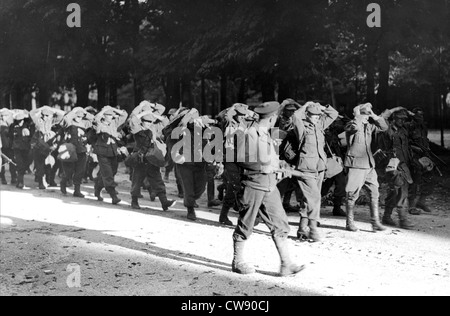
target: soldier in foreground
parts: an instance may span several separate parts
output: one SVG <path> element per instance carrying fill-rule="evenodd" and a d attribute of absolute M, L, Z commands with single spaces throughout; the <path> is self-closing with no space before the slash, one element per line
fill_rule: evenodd
<path fill-rule="evenodd" d="M 244 192 L 240 202 L 243 207 L 240 213 L 238 224 L 233 234 L 234 250 L 234 255 L 232 265 L 232 271 L 241 274 L 251 274 L 256 272 L 255 268 L 244 260 L 244 249 L 246 242 L 250 237 L 252 233 L 256 218 L 259 214 L 271 232 L 272 238 L 277 248 L 281 261 L 280 276 L 286 276 L 298 273 L 304 269 L 304 266 L 300 266 L 292 262 L 290 257 L 287 238 L 290 229 L 287 216 L 283 208 L 281 197 L 276 185 L 277 183 L 277 172 L 279 168 L 279 159 L 274 146 L 269 130 L 274 127 L 276 120 L 276 115 L 280 107 L 279 102 L 268 102 L 256 107 L 254 110 L 260 117 L 256 128 L 250 129 L 249 134 L 251 141 L 256 142 L 258 151 L 265 153 L 270 152 L 270 157 L 262 156 L 265 162 L 263 162 L 259 159 L 255 162 L 252 160 L 240 164 L 244 171 L 244 178 L 242 183 Z M 266 150 L 270 147 L 270 151 Z"/>

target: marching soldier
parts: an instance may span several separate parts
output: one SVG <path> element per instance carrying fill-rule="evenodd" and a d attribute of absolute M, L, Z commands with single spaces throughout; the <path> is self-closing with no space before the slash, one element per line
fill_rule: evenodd
<path fill-rule="evenodd" d="M 346 228 L 348 231 L 357 232 L 358 230 L 354 223 L 354 206 L 364 185 L 368 189 L 371 200 L 370 209 L 372 228 L 374 232 L 387 230 L 381 225 L 379 215 L 379 189 L 378 176 L 375 167 L 375 161 L 371 150 L 372 136 L 374 132 L 384 132 L 388 130 L 388 126 L 384 118 L 378 116 L 373 113 L 371 103 L 366 104 L 357 106 L 354 110 L 355 119 L 347 124 L 346 129 L 347 142 L 349 147 L 345 159 L 345 166 L 348 170 L 347 181 L 345 188 L 347 200 L 346 207 L 347 217 Z"/>
<path fill-rule="evenodd" d="M 388 130 L 380 135 L 380 140 L 384 143 L 383 148 L 390 148 L 393 152 L 393 158 L 396 162 L 392 169 L 388 174 L 389 184 L 388 194 L 385 203 L 385 212 L 382 220 L 383 224 L 390 226 L 397 226 L 391 217 L 394 209 L 398 209 L 397 210 L 400 221 L 400 227 L 404 229 L 411 229 L 415 226 L 408 218 L 408 201 L 409 187 L 413 182 L 411 175 L 410 167 L 412 162 L 412 155 L 409 140 L 409 132 L 406 127 L 405 123 L 408 118 L 408 112 L 404 109 L 399 107 L 391 110 L 387 110 L 381 115 L 386 119 L 393 118 Z"/>
<path fill-rule="evenodd" d="M 24 189 L 24 176 L 29 167 L 29 158 L 31 147 L 31 138 L 33 130 L 31 125 L 28 119 L 30 114 L 25 110 L 23 111 L 17 111 L 14 115 L 14 121 L 10 128 L 11 133 L 12 137 L 12 147 L 14 151 L 14 155 L 17 166 L 17 183 L 16 187 L 20 189 Z"/>
<path fill-rule="evenodd" d="M 134 152 L 139 154 L 139 160 L 133 168 L 132 185 L 131 192 L 133 209 L 141 209 L 138 201 L 141 194 L 141 188 L 146 177 L 147 177 L 150 188 L 149 190 L 159 198 L 163 211 L 167 211 L 171 207 L 175 205 L 176 201 L 167 199 L 166 189 L 165 184 L 162 178 L 160 168 L 147 162 L 145 156 L 150 148 L 155 145 L 155 141 L 162 136 L 162 128 L 167 124 L 167 120 L 158 114 L 164 112 L 164 110 L 160 111 L 156 110 L 154 104 L 144 101 L 134 110 L 130 116 L 129 124 L 136 144 L 135 145 Z"/>
<path fill-rule="evenodd" d="M 283 206 L 286 212 L 296 212 L 294 213 L 300 212 L 300 205 L 303 205 L 303 196 L 297 181 L 295 178 L 285 178 L 278 184 L 278 188 L 283 199 Z M 294 114 L 301 106 L 296 102 L 292 99 L 285 99 L 281 105 L 282 109 L 276 124 L 275 126 L 279 128 L 282 132 L 282 133 L 287 135 L 290 131 L 294 130 L 293 118 Z M 293 192 L 295 192 L 296 198 L 299 206 L 291 206 L 291 197 Z"/>
<path fill-rule="evenodd" d="M 325 141 L 324 132 L 337 118 L 339 114 L 334 108 L 329 105 L 324 107 L 320 103 L 308 102 L 302 108 L 295 112 L 294 119 L 295 130 L 300 144 L 300 151 L 299 160 L 297 168 L 304 176 L 298 178 L 299 185 L 306 201 L 306 208 L 300 212 L 301 218 L 297 234 L 298 238 L 309 238 L 316 242 L 321 240 L 317 227 L 317 223 L 320 218 L 321 200 L 321 191 L 326 165 L 327 157 L 324 150 L 325 146 Z"/>
<path fill-rule="evenodd" d="M 238 224 L 233 234 L 234 254 L 232 265 L 232 271 L 241 274 L 251 274 L 257 271 L 244 260 L 244 249 L 246 242 L 251 236 L 258 213 L 270 230 L 281 260 L 280 276 L 286 276 L 296 274 L 303 270 L 305 266 L 299 266 L 292 262 L 289 252 L 287 238 L 290 229 L 287 216 L 283 208 L 280 194 L 277 188 L 277 172 L 280 167 L 280 161 L 275 149 L 274 142 L 269 133 L 270 129 L 274 127 L 276 120 L 276 115 L 280 107 L 279 102 L 267 102 L 253 109 L 259 116 L 258 125 L 249 129 L 248 133 L 251 142 L 256 142 L 256 158 L 240 164 L 244 171 L 244 176 L 242 184 L 244 189 L 240 204 L 244 207 L 240 213 Z"/>
<path fill-rule="evenodd" d="M 433 183 L 430 178 L 430 172 L 420 163 L 420 159 L 427 156 L 426 151 L 430 151 L 428 136 L 428 130 L 424 118 L 424 109 L 417 107 L 412 110 L 412 121 L 407 125 L 410 135 L 411 146 L 413 150 L 413 160 L 412 177 L 414 182 L 410 188 L 409 205 L 411 214 L 419 214 L 416 209 L 417 208 L 423 210 L 424 212 L 431 213 L 432 211 L 426 203 L 426 199 L 433 192 Z"/>
<path fill-rule="evenodd" d="M 346 175 L 345 170 L 333 177 L 325 180 L 323 184 L 322 191 L 322 196 L 326 196 L 334 183 L 335 186 L 333 194 L 333 210 L 332 212 L 333 216 L 342 217 L 346 217 L 346 212 L 343 211 L 341 207 L 342 207 L 344 200 L 346 196 L 345 188 L 346 184 Z M 327 148 L 330 152 L 330 154 L 333 154 L 345 160 L 345 151 L 341 144 L 341 139 L 340 141 L 339 135 L 345 131 L 345 124 L 343 119 L 338 118 L 325 132 L 325 139 L 327 144 L 328 144 Z"/>
<path fill-rule="evenodd" d="M 2 145 L 2 152 L 5 156 L 14 161 L 14 151 L 12 147 L 12 140 L 10 132 L 10 127 L 14 122 L 14 113 L 6 108 L 0 110 L 0 134 Z M 11 185 L 17 185 L 17 177 L 16 168 L 13 164 L 9 164 L 9 168 L 11 176 Z M 7 181 L 5 176 L 6 174 L 6 169 L 4 165 L 0 165 L 1 167 L 0 177 L 3 185 L 7 185 Z"/>
<path fill-rule="evenodd" d="M 115 189 L 116 185 L 114 178 L 118 170 L 118 162 L 119 148 L 118 143 L 121 138 L 121 134 L 119 132 L 119 128 L 126 122 L 128 115 L 126 111 L 117 109 L 110 106 L 105 106 L 95 117 L 94 124 L 97 135 L 96 142 L 94 146 L 94 151 L 97 156 L 100 170 L 95 183 L 95 195 L 99 201 L 103 201 L 101 194 L 101 192 L 104 187 L 111 197 L 113 206 L 118 204 L 122 201 L 118 197 Z"/>
<path fill-rule="evenodd" d="M 228 217 L 229 211 L 232 208 L 237 204 L 242 190 L 241 181 L 241 169 L 237 163 L 237 156 L 235 140 L 238 133 L 242 133 L 254 124 L 255 113 L 248 109 L 248 105 L 237 103 L 231 107 L 220 113 L 218 117 L 221 123 L 222 130 L 224 135 L 224 146 L 225 150 L 224 155 L 224 173 L 223 173 L 225 189 L 225 194 L 223 199 L 223 203 L 219 219 L 219 223 L 223 225 L 232 226 L 233 224 Z M 228 151 L 233 153 L 232 161 L 228 161 L 226 157 Z"/>
<path fill-rule="evenodd" d="M 59 124 L 62 120 L 65 114 L 64 111 L 53 109 L 45 105 L 44 107 L 30 111 L 30 116 L 35 125 L 36 129 L 32 139 L 32 151 L 36 172 L 35 177 L 41 190 L 47 189 L 46 188 L 43 181 L 45 174 L 45 163 L 47 158 L 56 148 L 56 133 L 51 129 L 55 124 Z"/>
<path fill-rule="evenodd" d="M 197 134 L 203 134 L 204 129 L 215 121 L 205 116 L 201 117 L 196 109 L 180 109 L 179 113 L 173 119 L 172 125 L 179 121 L 178 126 L 183 128 L 184 134 L 190 135 L 190 146 L 183 146 L 179 152 L 173 153 L 176 155 L 172 158 L 176 164 L 176 169 L 181 179 L 184 193 L 184 204 L 187 209 L 187 218 L 195 222 L 197 219 L 195 208 L 197 204 L 196 201 L 202 196 L 206 189 L 207 180 L 206 167 L 206 162 L 203 156 L 203 149 L 206 142 L 201 135 L 194 136 Z M 203 139 L 202 144 L 195 144 L 195 139 Z M 190 159 L 186 158 L 189 156 L 186 151 L 190 151 Z M 170 136 L 166 133 L 166 142 Z M 183 144 L 185 140 L 183 137 Z M 185 135 L 184 137 L 189 137 Z"/>
<path fill-rule="evenodd" d="M 73 144 L 75 146 L 77 159 L 69 162 L 62 161 L 63 175 L 60 185 L 60 189 L 63 195 L 67 195 L 67 181 L 73 179 L 74 189 L 73 197 L 83 198 L 85 197 L 80 191 L 83 178 L 86 172 L 87 162 L 87 129 L 91 128 L 94 116 L 82 108 L 78 106 L 65 116 L 65 137 L 64 142 Z"/>

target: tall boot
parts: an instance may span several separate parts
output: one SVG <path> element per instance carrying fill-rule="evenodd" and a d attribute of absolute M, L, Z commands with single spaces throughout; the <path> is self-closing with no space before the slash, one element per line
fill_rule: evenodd
<path fill-rule="evenodd" d="M 187 213 L 187 217 L 189 220 L 196 221 L 197 219 L 195 211 L 196 210 L 192 207 L 188 207 L 187 209 L 188 215 Z"/>
<path fill-rule="evenodd" d="M 43 182 L 43 176 L 42 178 L 38 178 L 38 186 L 39 190 L 45 190 L 46 188 Z"/>
<path fill-rule="evenodd" d="M 345 217 L 347 216 L 346 212 L 343 211 L 341 207 L 342 206 L 342 202 L 343 198 L 341 197 L 335 197 L 334 199 L 333 216 L 338 217 Z"/>
<path fill-rule="evenodd" d="M 138 197 L 134 196 L 132 197 L 132 201 L 131 205 L 132 209 L 140 210 L 141 208 L 138 201 Z"/>
<path fill-rule="evenodd" d="M 371 220 L 372 228 L 373 232 L 381 231 L 385 231 L 387 229 L 380 223 L 379 214 L 379 205 L 378 201 L 372 201 L 370 209 L 371 214 Z"/>
<path fill-rule="evenodd" d="M 397 209 L 400 221 L 399 224 L 400 228 L 402 228 L 408 230 L 412 229 L 416 226 L 408 219 L 407 215 L 407 211 L 406 208 L 399 208 Z"/>
<path fill-rule="evenodd" d="M 234 246 L 234 253 L 232 265 L 232 271 L 235 273 L 247 275 L 248 274 L 252 274 L 256 272 L 255 268 L 251 265 L 250 264 L 245 262 L 244 260 L 244 256 L 243 256 L 245 245 L 245 241 L 240 240 L 236 240 L 236 238 L 233 238 Z"/>
<path fill-rule="evenodd" d="M 166 194 L 162 193 L 161 192 L 158 196 L 159 200 L 160 200 L 163 211 L 168 211 L 170 207 L 173 207 L 176 203 L 178 201 L 174 200 L 168 200 Z"/>
<path fill-rule="evenodd" d="M 297 237 L 302 240 L 303 239 L 308 239 L 309 237 L 309 227 L 308 229 L 309 219 L 306 217 L 301 217 L 300 220 L 299 224 L 299 228 L 297 232 Z"/>
<path fill-rule="evenodd" d="M 5 172 L 2 172 L 0 175 L 0 177 L 2 185 L 6 185 L 8 184 L 5 176 Z"/>
<path fill-rule="evenodd" d="M 314 242 L 319 242 L 321 241 L 321 237 L 318 230 L 318 222 L 315 220 L 311 220 L 310 218 L 309 223 L 309 230 L 310 228 L 309 239 L 310 239 Z"/>
<path fill-rule="evenodd" d="M 23 189 L 24 187 L 24 175 L 22 174 L 18 174 L 17 181 L 17 185 L 15 186 L 19 189 Z"/>
<path fill-rule="evenodd" d="M 296 274 L 300 272 L 305 269 L 305 266 L 300 266 L 292 262 L 290 257 L 287 238 L 273 237 L 273 240 L 275 244 L 279 254 L 281 262 L 280 271 L 280 276 L 283 277 Z"/>
<path fill-rule="evenodd" d="M 384 214 L 382 220 L 382 224 L 389 226 L 396 226 L 396 224 L 393 220 L 392 218 L 393 208 L 389 206 L 386 206 L 385 209 Z"/>
<path fill-rule="evenodd" d="M 429 208 L 426 204 L 426 198 L 421 196 L 419 199 L 419 201 L 417 203 L 417 207 L 421 209 L 425 212 L 428 213 L 432 213 L 432 209 Z"/>
<path fill-rule="evenodd" d="M 97 183 L 95 183 L 94 190 L 94 194 L 98 201 L 103 202 L 104 200 L 102 196 L 101 195 L 102 188 L 97 185 Z"/>
<path fill-rule="evenodd" d="M 67 195 L 67 182 L 65 178 L 63 178 L 60 183 L 60 190 L 63 195 Z"/>
<path fill-rule="evenodd" d="M 360 231 L 359 230 L 356 226 L 354 222 L 354 203 L 352 202 L 347 201 L 346 208 L 347 215 L 346 228 L 347 231 L 356 232 Z"/>
<path fill-rule="evenodd" d="M 412 215 L 421 215 L 421 209 L 417 207 L 418 202 L 420 197 L 418 195 L 414 195 L 413 197 L 409 199 L 409 213 Z"/>
<path fill-rule="evenodd" d="M 233 226 L 233 223 L 229 220 L 228 215 L 229 211 L 229 207 L 224 204 L 222 207 L 219 219 L 219 223 L 228 226 Z"/>
<path fill-rule="evenodd" d="M 85 197 L 81 192 L 81 185 L 75 185 L 74 187 L 74 191 L 73 196 L 79 198 L 85 198 Z"/>
<path fill-rule="evenodd" d="M 117 193 L 114 187 L 110 187 L 112 188 L 107 188 L 107 191 L 110 196 L 111 196 L 112 200 L 112 204 L 115 205 L 119 204 L 121 201 L 122 200 L 118 198 Z"/>

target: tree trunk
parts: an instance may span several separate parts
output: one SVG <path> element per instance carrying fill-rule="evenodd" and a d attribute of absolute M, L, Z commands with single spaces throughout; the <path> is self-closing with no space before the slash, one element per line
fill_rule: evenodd
<path fill-rule="evenodd" d="M 388 106 L 388 100 L 389 78 L 389 72 L 390 68 L 389 59 L 389 49 L 387 44 L 384 39 L 382 41 L 379 53 L 379 88 L 377 96 L 377 111 L 381 111 L 385 110 Z"/>
<path fill-rule="evenodd" d="M 100 110 L 105 106 L 106 106 L 106 83 L 104 78 L 99 78 L 96 83 L 97 85 L 98 101 L 97 105 L 97 109 Z"/>
<path fill-rule="evenodd" d="M 76 82 L 75 80 L 75 86 L 77 98 L 77 102 L 76 106 L 85 108 L 85 107 L 89 106 L 89 83 L 85 81 L 81 80 L 77 80 Z"/>
<path fill-rule="evenodd" d="M 288 98 L 292 98 L 291 92 L 290 81 L 285 79 L 280 79 L 278 82 L 278 100 L 280 103 L 282 102 Z"/>
<path fill-rule="evenodd" d="M 189 75 L 183 75 L 181 83 L 182 98 L 182 102 L 183 106 L 185 106 L 189 108 L 193 108 L 194 106 L 193 98 L 192 89 L 191 79 Z"/>
<path fill-rule="evenodd" d="M 144 97 L 143 88 L 140 80 L 136 75 L 133 79 L 134 97 L 134 101 L 133 108 L 139 105 L 139 103 L 143 101 Z"/>
<path fill-rule="evenodd" d="M 226 74 L 224 72 L 220 77 L 220 107 L 219 111 L 221 111 L 227 108 L 228 106 L 228 100 L 227 96 L 228 86 L 228 78 Z"/>
<path fill-rule="evenodd" d="M 206 114 L 212 114 L 210 110 L 207 105 L 206 96 L 206 87 L 205 80 L 203 77 L 201 80 L 201 113 Z"/>
<path fill-rule="evenodd" d="M 274 101 L 275 99 L 275 82 L 274 77 L 272 74 L 266 73 L 262 75 L 261 79 L 261 83 L 262 101 L 265 102 Z"/>
<path fill-rule="evenodd" d="M 239 103 L 246 103 L 246 85 L 245 78 L 241 78 L 240 80 L 240 84 L 238 94 L 237 99 Z"/>
<path fill-rule="evenodd" d="M 181 97 L 180 96 L 180 82 L 179 77 L 173 74 L 169 74 L 163 81 L 163 85 L 166 99 L 165 103 L 167 108 L 178 108 L 180 104 Z"/>
<path fill-rule="evenodd" d="M 372 36 L 368 36 L 367 48 L 366 57 L 366 72 L 367 76 L 366 83 L 366 101 L 371 103 L 376 107 L 375 100 L 375 62 L 376 64 L 375 55 L 376 49 L 377 49 L 375 40 L 375 36 L 373 36 L 373 32 L 369 32 Z"/>
<path fill-rule="evenodd" d="M 38 100 L 39 102 L 38 107 L 41 107 L 49 104 L 49 93 L 48 86 L 44 84 L 40 84 L 42 85 L 39 85 L 39 95 Z M 21 101 L 23 99 L 23 95 L 22 94 L 22 98 Z"/>
<path fill-rule="evenodd" d="M 114 79 L 109 82 L 109 105 L 116 107 L 118 104 L 117 88 L 117 84 L 115 80 Z M 129 110 L 131 109 L 127 109 L 125 110 Z"/>

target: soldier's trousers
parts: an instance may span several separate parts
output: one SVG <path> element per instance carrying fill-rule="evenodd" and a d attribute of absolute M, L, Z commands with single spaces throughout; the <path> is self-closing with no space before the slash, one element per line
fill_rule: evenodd
<path fill-rule="evenodd" d="M 315 173 L 309 172 L 303 172 L 303 176 L 300 178 L 298 178 L 298 182 L 306 202 L 305 204 L 305 208 L 301 210 L 300 215 L 303 218 L 308 218 L 312 220 L 318 221 L 320 219 L 321 199 L 321 190 L 323 182 L 324 176 L 324 172 L 319 172 Z"/>
<path fill-rule="evenodd" d="M 2 148 L 1 152 L 10 159 L 14 162 L 15 162 L 14 154 L 14 150 L 10 148 Z M 9 166 L 9 170 L 11 175 L 11 179 L 16 179 L 17 175 L 16 168 L 17 167 L 10 163 Z M 6 169 L 6 165 L 5 165 L 1 167 L 0 177 L 3 178 L 5 177 Z M 3 164 L 6 164 L 7 162 L 4 158 L 3 160 Z"/>
<path fill-rule="evenodd" d="M 184 203 L 185 207 L 189 208 L 193 208 L 196 202 L 202 195 L 205 192 L 207 180 L 205 165 L 204 163 L 194 163 L 190 164 L 178 164 L 176 167 L 179 173 L 182 182 L 184 193 Z"/>
<path fill-rule="evenodd" d="M 293 178 L 286 178 L 279 182 L 277 186 L 281 196 L 283 200 L 283 205 L 290 205 L 291 197 L 293 192 L 295 192 L 296 198 L 297 201 L 299 205 L 304 205 L 303 200 L 304 198 L 298 183 L 297 179 Z"/>
<path fill-rule="evenodd" d="M 72 179 L 74 185 L 81 185 L 84 176 L 86 171 L 87 162 L 87 158 L 86 153 L 77 153 L 78 159 L 76 162 L 62 162 L 62 167 L 64 172 L 63 177 L 63 181 L 68 181 Z"/>
<path fill-rule="evenodd" d="M 247 240 L 252 234 L 256 218 L 258 213 L 269 229 L 273 237 L 279 237 L 284 238 L 288 236 L 290 229 L 287 216 L 283 207 L 279 190 L 276 189 L 271 192 L 267 192 L 255 189 L 247 186 L 244 189 L 243 195 L 240 202 L 242 206 L 238 223 L 234 232 L 233 239 L 239 241 Z"/>
<path fill-rule="evenodd" d="M 241 175 L 240 168 L 234 163 L 224 163 L 224 171 L 223 175 L 224 179 L 224 184 L 226 184 L 226 191 L 223 202 L 223 207 L 228 209 L 232 208 L 239 203 L 240 194 L 242 194 Z"/>
<path fill-rule="evenodd" d="M 342 202 L 346 195 L 346 183 L 347 178 L 344 172 L 341 172 L 341 173 L 332 178 L 328 179 L 325 180 L 322 187 L 322 196 L 326 196 L 333 185 L 334 184 L 335 185 L 334 194 L 333 193 L 334 199 L 334 203 Z"/>
<path fill-rule="evenodd" d="M 208 163 L 206 167 L 207 179 L 207 196 L 208 202 L 213 201 L 215 198 L 215 182 L 216 168 L 212 163 Z"/>
<path fill-rule="evenodd" d="M 393 181 L 389 181 L 388 193 L 385 202 L 385 208 L 391 210 L 395 208 L 402 209 L 407 209 L 409 205 L 408 194 L 409 196 L 409 183 L 405 182 L 402 186 L 395 185 Z"/>
<path fill-rule="evenodd" d="M 33 153 L 33 158 L 35 170 L 35 176 L 39 181 L 43 180 L 43 179 L 45 175 L 45 161 L 47 157 L 41 154 L 37 153 Z"/>
<path fill-rule="evenodd" d="M 15 149 L 14 152 L 15 160 L 17 165 L 16 170 L 17 172 L 18 182 L 23 183 L 24 179 L 24 176 L 27 171 L 29 167 L 29 150 L 25 150 Z"/>
<path fill-rule="evenodd" d="M 433 191 L 433 182 L 431 178 L 431 173 L 421 170 L 414 170 L 412 174 L 412 178 L 414 183 L 410 185 L 409 192 L 409 197 L 410 201 L 416 200 L 425 200 Z"/>
<path fill-rule="evenodd" d="M 347 195 L 347 203 L 350 205 L 354 205 L 359 197 L 361 191 L 364 186 L 368 189 L 370 195 L 371 201 L 378 203 L 379 197 L 379 186 L 378 177 L 377 173 L 375 169 L 363 169 L 349 168 L 347 179 L 347 183 L 345 187 L 345 191 Z"/>
<path fill-rule="evenodd" d="M 118 168 L 118 162 L 117 157 L 106 157 L 98 155 L 99 169 L 99 174 L 96 181 L 96 186 L 98 189 L 103 188 L 109 189 L 113 189 L 117 186 L 114 180 L 115 175 L 117 174 Z"/>
<path fill-rule="evenodd" d="M 161 175 L 161 171 L 159 167 L 149 164 L 139 164 L 133 168 L 131 192 L 130 192 L 132 197 L 139 197 L 141 194 L 141 189 L 143 185 L 145 177 L 147 177 L 150 186 L 149 190 L 159 197 L 161 194 L 166 196 L 166 187 Z"/>

